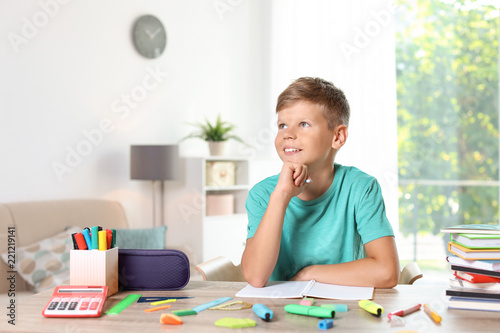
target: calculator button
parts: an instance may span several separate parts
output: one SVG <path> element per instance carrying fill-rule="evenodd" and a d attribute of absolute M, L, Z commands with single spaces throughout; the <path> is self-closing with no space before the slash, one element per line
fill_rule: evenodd
<path fill-rule="evenodd" d="M 57 306 L 60 303 L 58 302 L 51 302 L 49 306 L 48 305 L 47 310 L 55 310 Z"/>
<path fill-rule="evenodd" d="M 96 301 L 92 301 L 92 303 L 90 305 L 90 310 L 96 310 L 98 308 L 99 302 L 97 299 Z"/>
<path fill-rule="evenodd" d="M 70 301 L 70 298 L 63 298 L 60 303 L 57 309 L 58 310 L 65 310 L 68 305 Z"/>
<path fill-rule="evenodd" d="M 81 303 L 79 310 L 84 311 L 88 309 L 89 305 L 89 303 L 90 299 L 88 298 L 84 298 Z"/>
<path fill-rule="evenodd" d="M 56 309 L 59 310 L 65 310 L 68 305 L 68 302 L 61 302 L 58 308 Z"/>

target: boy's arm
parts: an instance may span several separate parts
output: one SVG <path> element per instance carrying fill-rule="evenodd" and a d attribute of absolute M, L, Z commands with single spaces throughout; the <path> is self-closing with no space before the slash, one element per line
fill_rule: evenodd
<path fill-rule="evenodd" d="M 393 236 L 387 236 L 376 239 L 365 244 L 365 249 L 367 254 L 366 258 L 340 264 L 318 265 L 312 265 L 304 268 L 295 275 L 291 280 L 314 280 L 323 283 L 356 286 L 365 286 L 381 288 L 391 288 L 398 284 L 400 271 L 399 264 L 399 260 L 395 243 Z"/>
<path fill-rule="evenodd" d="M 269 279 L 273 271 L 277 261 L 280 247 L 281 237 L 285 211 L 289 201 L 290 200 L 273 192 L 270 198 L 268 207 L 253 237 L 247 239 L 245 249 L 242 258 L 241 265 L 245 279 L 248 283 L 255 287 L 263 287 Z"/>
<path fill-rule="evenodd" d="M 297 195 L 303 190 L 307 176 L 307 167 L 304 165 L 299 165 L 291 163 L 284 163 L 279 178 L 278 183 L 270 196 L 269 202 L 263 217 L 253 237 L 248 239 L 242 257 L 241 265 L 245 279 L 248 283 L 255 287 L 263 287 L 269 279 L 274 269 L 278 258 L 281 240 L 281 236 L 286 208 L 293 197 Z"/>

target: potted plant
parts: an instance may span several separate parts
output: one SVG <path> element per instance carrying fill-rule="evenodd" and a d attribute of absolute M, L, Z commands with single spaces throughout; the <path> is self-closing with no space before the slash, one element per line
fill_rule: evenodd
<path fill-rule="evenodd" d="M 206 118 L 204 123 L 199 122 L 195 123 L 191 123 L 191 125 L 197 127 L 198 129 L 180 140 L 182 141 L 189 138 L 199 138 L 203 140 L 208 142 L 211 155 L 220 156 L 218 155 L 223 155 L 225 143 L 227 140 L 232 139 L 236 140 L 242 143 L 245 143 L 241 138 L 234 134 L 232 134 L 235 128 L 234 125 L 227 122 L 221 120 L 220 114 L 218 114 L 215 124 L 211 124 Z"/>

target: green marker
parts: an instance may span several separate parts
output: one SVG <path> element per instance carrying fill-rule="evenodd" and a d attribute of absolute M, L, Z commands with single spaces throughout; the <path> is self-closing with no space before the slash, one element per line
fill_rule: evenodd
<path fill-rule="evenodd" d="M 114 248 L 116 244 L 116 231 L 115 229 L 111 229 L 112 233 L 112 237 L 111 244 L 110 248 Z"/>
<path fill-rule="evenodd" d="M 121 301 L 106 312 L 104 313 L 109 314 L 118 314 L 121 312 L 126 308 L 138 300 L 142 295 L 138 294 L 131 294 L 127 296 Z"/>
<path fill-rule="evenodd" d="M 197 313 L 197 312 L 191 309 L 184 309 L 182 310 L 176 310 L 172 311 L 175 315 L 179 316 L 196 315 Z"/>
<path fill-rule="evenodd" d="M 99 231 L 98 226 L 94 226 L 92 227 L 91 228 L 91 236 L 92 250 L 97 250 L 99 249 L 98 232 Z"/>
<path fill-rule="evenodd" d="M 324 318 L 335 318 L 335 310 L 323 307 L 313 306 L 308 306 L 296 304 L 289 304 L 283 307 L 285 311 L 293 314 L 297 314 L 315 317 Z"/>

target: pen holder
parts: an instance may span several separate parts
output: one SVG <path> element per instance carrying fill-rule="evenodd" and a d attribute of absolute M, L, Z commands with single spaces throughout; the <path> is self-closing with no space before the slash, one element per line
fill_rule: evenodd
<path fill-rule="evenodd" d="M 105 251 L 95 250 L 70 250 L 70 285 L 97 286 L 108 286 L 108 296 L 118 292 L 118 248 L 116 247 Z"/>

